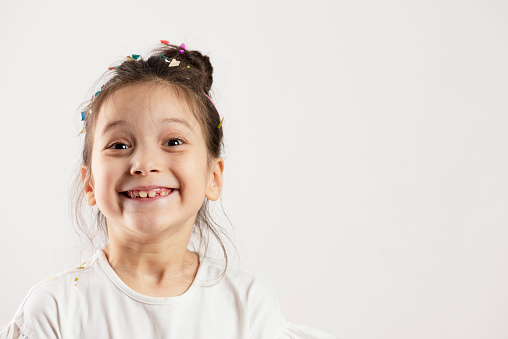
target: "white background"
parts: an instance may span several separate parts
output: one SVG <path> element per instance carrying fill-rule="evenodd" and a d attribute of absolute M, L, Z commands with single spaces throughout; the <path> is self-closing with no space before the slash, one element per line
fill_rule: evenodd
<path fill-rule="evenodd" d="M 82 127 L 78 106 L 103 85 L 92 86 L 105 70 L 128 55 L 146 53 L 163 39 L 208 53 L 215 68 L 213 94 L 224 121 L 225 143 L 225 184 L 221 200 L 236 235 L 243 269 L 260 275 L 272 285 L 287 321 L 313 327 L 343 338 L 508 338 L 508 212 L 507 147 L 508 109 L 508 2 L 504 1 L 216 1 L 181 1 L 11 1 L 0 4 L 0 155 L 0 325 L 8 324 L 29 289 L 44 278 L 75 265 L 73 235 L 68 206 L 69 186 L 77 168 L 82 136 L 76 137 Z M 227 228 L 232 229 L 222 213 L 217 214 Z"/>

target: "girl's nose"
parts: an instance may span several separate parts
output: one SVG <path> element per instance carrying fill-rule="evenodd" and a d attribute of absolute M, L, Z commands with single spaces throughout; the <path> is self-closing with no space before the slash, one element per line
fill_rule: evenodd
<path fill-rule="evenodd" d="M 155 149 L 151 149 L 148 147 L 143 148 L 138 148 L 133 155 L 131 168 L 130 173 L 133 175 L 146 175 L 151 172 L 160 172 L 162 165 L 160 161 L 161 157 Z"/>

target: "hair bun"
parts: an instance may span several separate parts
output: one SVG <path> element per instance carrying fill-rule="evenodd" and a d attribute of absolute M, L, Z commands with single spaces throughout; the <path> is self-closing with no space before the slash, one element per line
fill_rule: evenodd
<path fill-rule="evenodd" d="M 204 92 L 208 94 L 211 88 L 213 81 L 213 68 L 211 64 L 208 56 L 204 55 L 197 51 L 190 51 L 186 50 L 182 55 L 181 53 L 181 58 L 185 60 L 190 66 L 199 69 L 203 75 L 203 86 Z"/>
<path fill-rule="evenodd" d="M 175 45 L 168 45 L 156 50 L 157 54 L 161 54 L 170 59 L 175 58 L 183 62 L 191 67 L 197 69 L 201 73 L 202 85 L 203 90 L 207 95 L 211 88 L 213 81 L 213 68 L 211 64 L 208 56 L 202 54 L 198 51 L 190 50 L 184 48 L 184 52 L 182 53 L 178 52 L 183 48 Z"/>

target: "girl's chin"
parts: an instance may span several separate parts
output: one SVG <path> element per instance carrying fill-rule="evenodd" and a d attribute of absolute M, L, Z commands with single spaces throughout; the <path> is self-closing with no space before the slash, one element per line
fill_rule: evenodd
<path fill-rule="evenodd" d="M 129 228 L 138 234 L 149 235 L 157 235 L 166 231 L 170 229 L 171 227 L 172 226 L 168 226 L 168 222 L 162 223 L 164 222 L 155 222 L 155 221 L 151 223 L 144 222 L 136 223 L 130 223 Z"/>

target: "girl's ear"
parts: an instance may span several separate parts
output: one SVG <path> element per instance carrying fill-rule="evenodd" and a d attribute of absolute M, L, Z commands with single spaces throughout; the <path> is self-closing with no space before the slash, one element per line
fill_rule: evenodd
<path fill-rule="evenodd" d="M 224 159 L 220 158 L 215 159 L 213 165 L 212 164 L 213 172 L 211 173 L 211 177 L 207 187 L 206 193 L 206 197 L 210 200 L 215 201 L 219 199 L 223 183 L 222 177 L 224 169 Z"/>
<path fill-rule="evenodd" d="M 87 167 L 83 165 L 81 169 L 81 175 L 85 193 L 88 205 L 92 206 L 96 204 L 94 193 L 93 180 L 89 180 L 91 179 L 91 173 Z"/>

